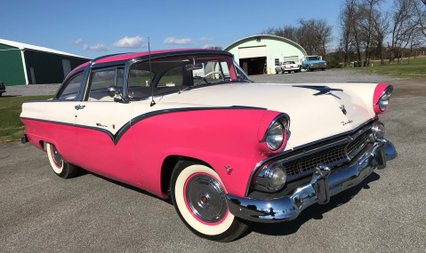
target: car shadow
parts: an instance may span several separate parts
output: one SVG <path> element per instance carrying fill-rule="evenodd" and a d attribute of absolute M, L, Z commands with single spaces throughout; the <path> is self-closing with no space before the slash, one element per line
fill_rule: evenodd
<path fill-rule="evenodd" d="M 263 223 L 247 222 L 250 224 L 249 229 L 239 236 L 237 240 L 243 238 L 252 232 L 270 235 L 279 236 L 288 235 L 296 233 L 303 224 L 312 219 L 323 219 L 323 214 L 339 206 L 348 202 L 363 189 L 368 189 L 370 188 L 368 184 L 380 179 L 380 176 L 374 172 L 372 174 L 359 184 L 336 195 L 331 198 L 329 203 L 325 205 L 314 204 L 301 212 L 297 219 L 292 221 L 275 223 Z M 164 199 L 136 187 L 99 175 L 83 170 L 82 170 L 79 176 L 89 174 L 105 180 L 114 184 L 155 198 L 170 204 L 172 205 L 170 198 Z"/>
<path fill-rule="evenodd" d="M 377 173 L 373 173 L 358 185 L 344 191 L 332 197 L 331 198 L 329 203 L 325 205 L 316 204 L 302 211 L 298 218 L 292 221 L 276 223 L 252 223 L 250 228 L 250 232 L 247 233 L 253 232 L 270 235 L 289 235 L 297 232 L 302 225 L 306 222 L 312 219 L 323 219 L 323 214 L 339 206 L 348 202 L 357 194 L 363 189 L 368 189 L 370 188 L 368 184 L 379 179 L 380 177 Z"/>

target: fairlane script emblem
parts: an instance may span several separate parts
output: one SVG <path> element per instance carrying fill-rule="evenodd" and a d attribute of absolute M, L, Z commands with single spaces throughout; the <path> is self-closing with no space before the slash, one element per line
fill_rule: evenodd
<path fill-rule="evenodd" d="M 341 121 L 342 125 L 344 126 L 353 122 L 354 121 L 350 120 L 348 121 L 344 122 L 346 121 Z"/>
<path fill-rule="evenodd" d="M 339 107 L 344 115 L 348 114 L 347 113 L 347 110 L 346 110 L 344 105 L 342 105 Z"/>

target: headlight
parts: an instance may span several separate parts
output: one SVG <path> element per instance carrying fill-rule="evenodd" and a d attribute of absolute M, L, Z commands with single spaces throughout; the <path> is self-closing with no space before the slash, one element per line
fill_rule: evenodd
<path fill-rule="evenodd" d="M 271 151 L 275 151 L 282 147 L 284 142 L 286 141 L 289 125 L 289 119 L 287 115 L 281 114 L 281 115 L 272 121 L 265 134 L 263 140 Z"/>
<path fill-rule="evenodd" d="M 380 114 L 386 111 L 387 108 L 389 104 L 389 101 L 392 95 L 393 91 L 393 87 L 392 85 L 382 84 L 378 84 L 374 93 L 373 103 L 373 107 L 376 114 Z"/>
<path fill-rule="evenodd" d="M 284 129 L 283 125 L 279 122 L 276 122 L 272 124 L 272 125 L 268 130 L 265 137 L 266 137 L 265 140 L 268 147 L 269 148 L 272 150 L 276 150 L 280 147 L 283 142 L 284 136 Z"/>
<path fill-rule="evenodd" d="M 378 104 L 381 111 L 384 112 L 386 109 L 389 103 L 389 101 L 391 97 L 393 92 L 393 88 L 392 86 L 388 86 L 383 92 L 380 98 L 379 99 Z"/>
<path fill-rule="evenodd" d="M 281 190 L 284 186 L 286 182 L 287 176 L 285 167 L 278 163 L 273 163 L 263 167 L 257 175 L 255 182 L 254 188 L 263 191 L 272 192 Z"/>

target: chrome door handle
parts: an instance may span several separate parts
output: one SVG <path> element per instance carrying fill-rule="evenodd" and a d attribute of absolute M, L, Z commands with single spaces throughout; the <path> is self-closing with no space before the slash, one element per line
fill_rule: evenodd
<path fill-rule="evenodd" d="M 96 123 L 96 126 L 103 127 L 107 127 L 107 125 L 104 125 L 100 123 Z"/>
<path fill-rule="evenodd" d="M 82 105 L 78 104 L 80 105 L 75 105 L 74 109 L 75 108 L 77 110 L 84 109 L 85 107 L 85 105 Z"/>

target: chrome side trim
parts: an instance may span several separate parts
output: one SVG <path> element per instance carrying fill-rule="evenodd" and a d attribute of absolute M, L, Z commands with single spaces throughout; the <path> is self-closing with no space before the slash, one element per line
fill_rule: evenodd
<path fill-rule="evenodd" d="M 309 183 L 298 187 L 291 195 L 287 195 L 279 198 L 267 200 L 257 199 L 253 199 L 246 197 L 240 197 L 227 194 L 226 197 L 229 209 L 232 214 L 240 218 L 251 221 L 268 223 L 293 220 L 306 208 L 316 203 L 321 204 L 325 204 L 329 202 L 330 197 L 335 195 L 360 183 L 371 174 L 375 169 L 385 166 L 384 147 L 386 143 L 380 142 L 376 142 L 370 145 L 366 151 L 356 159 L 352 161 L 349 165 L 330 171 L 327 165 L 321 165 L 317 167 Z"/>

